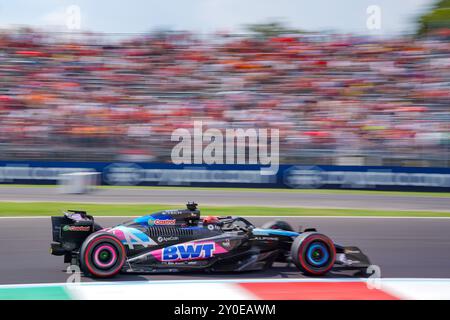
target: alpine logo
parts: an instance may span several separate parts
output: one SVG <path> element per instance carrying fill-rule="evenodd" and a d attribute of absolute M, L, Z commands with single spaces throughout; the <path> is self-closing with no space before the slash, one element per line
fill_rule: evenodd
<path fill-rule="evenodd" d="M 163 261 L 176 261 L 196 259 L 204 259 L 212 257 L 214 255 L 215 247 L 215 242 L 207 243 L 195 244 L 196 243 L 188 244 L 183 244 L 172 246 L 167 247 L 163 249 L 163 253 L 162 258 Z"/>
<path fill-rule="evenodd" d="M 155 226 L 153 225 L 159 226 L 174 225 L 176 224 L 176 220 L 174 219 L 167 219 L 163 220 L 159 219 L 149 219 L 148 221 L 148 225 L 151 226 Z"/>

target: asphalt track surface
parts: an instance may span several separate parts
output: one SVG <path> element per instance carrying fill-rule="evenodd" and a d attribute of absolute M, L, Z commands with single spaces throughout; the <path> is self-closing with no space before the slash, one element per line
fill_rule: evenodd
<path fill-rule="evenodd" d="M 319 231 L 329 235 L 334 241 L 343 245 L 357 245 L 370 257 L 372 263 L 380 267 L 382 277 L 429 278 L 450 278 L 450 219 L 442 218 L 431 219 L 427 218 L 344 218 L 334 217 L 330 218 L 290 217 L 284 219 L 296 228 L 300 225 L 317 227 Z M 38 283 L 65 282 L 68 276 L 66 272 L 67 265 L 63 263 L 63 258 L 49 255 L 49 246 L 51 238 L 50 218 L 1 218 L 0 223 L 0 284 Z M 228 279 L 244 278 L 263 279 L 298 278 L 304 277 L 294 268 L 280 264 L 267 271 L 226 274 L 184 273 L 141 275 L 120 275 L 112 280 L 116 281 L 159 280 Z M 126 219 L 100 217 L 96 220 L 104 227 L 115 225 Z M 249 219 L 258 226 L 273 218 L 257 217 Z M 327 277 L 349 277 L 353 274 L 339 273 L 332 273 Z M 93 281 L 89 278 L 83 277 L 82 282 Z"/>
<path fill-rule="evenodd" d="M 153 189 L 137 188 L 100 189 L 90 194 L 77 195 L 59 194 L 57 188 L 23 188 L 2 186 L 0 190 L 0 201 L 48 201 L 96 203 L 153 203 L 183 205 L 188 201 L 195 201 L 201 205 L 265 206 L 282 207 L 329 208 L 366 209 L 382 210 L 439 211 L 450 211 L 450 197 L 431 197 L 371 194 L 337 194 L 289 192 L 265 192 L 232 190 L 228 191 L 220 190 Z"/>

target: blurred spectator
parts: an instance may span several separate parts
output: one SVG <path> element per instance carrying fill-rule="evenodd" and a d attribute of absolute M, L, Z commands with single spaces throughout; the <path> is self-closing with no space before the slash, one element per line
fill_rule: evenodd
<path fill-rule="evenodd" d="M 450 124 L 450 46 L 447 38 L 436 37 L 420 39 L 405 38 L 385 40 L 339 35 L 301 35 L 266 38 L 239 37 L 222 35 L 203 40 L 189 33 L 154 34 L 118 41 L 103 35 L 87 35 L 72 39 L 27 30 L 15 31 L 0 32 L 0 150 L 3 159 L 102 160 L 169 161 L 172 145 L 170 134 L 178 127 L 191 127 L 194 120 L 202 120 L 207 125 L 220 129 L 241 127 L 280 128 L 281 161 L 289 162 L 300 161 L 311 154 L 319 158 L 341 154 L 364 155 L 378 154 L 418 159 L 449 159 Z"/>

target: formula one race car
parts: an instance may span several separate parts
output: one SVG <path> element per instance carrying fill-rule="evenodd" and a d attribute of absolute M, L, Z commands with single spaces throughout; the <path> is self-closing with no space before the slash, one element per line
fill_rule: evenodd
<path fill-rule="evenodd" d="M 127 273 L 146 273 L 200 270 L 215 272 L 232 272 L 261 270 L 271 267 L 274 262 L 294 263 L 302 273 L 318 276 L 326 274 L 333 268 L 349 269 L 362 271 L 370 265 L 368 258 L 356 247 L 346 247 L 335 244 L 331 239 L 313 229 L 307 229 L 296 233 L 290 225 L 282 221 L 275 221 L 258 228 L 242 217 L 208 217 L 201 219 L 196 203 L 187 203 L 187 209 L 167 210 L 140 217 L 110 228 L 103 228 L 96 224 L 93 217 L 82 211 L 68 211 L 61 217 L 52 217 L 53 242 L 50 249 L 53 255 L 64 256 L 65 262 L 78 265 L 85 274 L 94 277 L 111 277 L 120 272 Z"/>

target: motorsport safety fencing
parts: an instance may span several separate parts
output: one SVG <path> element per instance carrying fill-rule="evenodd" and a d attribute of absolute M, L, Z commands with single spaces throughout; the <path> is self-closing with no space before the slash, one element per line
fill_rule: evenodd
<path fill-rule="evenodd" d="M 175 186 L 273 188 L 309 188 L 387 190 L 416 191 L 450 191 L 450 168 L 369 166 L 316 166 L 294 165 L 280 165 L 278 172 L 274 175 L 261 175 L 261 165 L 177 165 L 165 163 L 131 163 L 121 162 L 117 163 L 95 162 L 44 162 L 22 161 L 0 161 L 0 183 L 7 184 L 57 184 L 60 176 L 64 174 L 79 172 L 99 173 L 101 185 L 140 186 Z"/>

